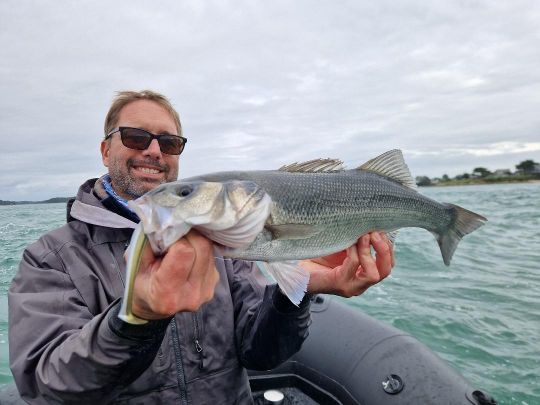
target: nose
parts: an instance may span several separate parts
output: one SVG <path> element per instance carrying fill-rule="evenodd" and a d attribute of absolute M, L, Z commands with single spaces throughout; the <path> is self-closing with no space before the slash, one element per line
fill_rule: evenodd
<path fill-rule="evenodd" d="M 148 156 L 155 157 L 159 157 L 161 156 L 161 152 L 159 144 L 157 139 L 152 139 L 152 140 L 149 146 L 143 151 L 143 155 Z"/>

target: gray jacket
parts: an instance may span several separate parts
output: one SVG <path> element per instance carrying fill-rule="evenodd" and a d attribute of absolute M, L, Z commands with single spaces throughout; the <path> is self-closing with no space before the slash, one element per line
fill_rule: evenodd
<path fill-rule="evenodd" d="M 81 186 L 74 205 L 68 208 L 68 224 L 45 235 L 25 250 L 19 269 L 9 291 L 9 312 L 10 366 L 21 396 L 30 403 L 43 404 L 49 403 L 210 404 L 252 403 L 246 369 L 270 369 L 284 361 L 299 349 L 308 332 L 309 318 L 309 300 L 305 299 L 297 309 L 275 287 L 267 285 L 261 275 L 251 263 L 235 260 L 215 259 L 220 278 L 213 299 L 196 312 L 179 313 L 170 319 L 149 322 L 145 325 L 129 325 L 116 317 L 124 287 L 125 267 L 123 255 L 130 238 L 134 224 L 112 198 L 108 198 L 94 179 Z"/>

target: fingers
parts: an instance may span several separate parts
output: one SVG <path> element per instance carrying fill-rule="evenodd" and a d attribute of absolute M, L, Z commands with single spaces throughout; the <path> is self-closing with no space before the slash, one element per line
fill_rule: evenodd
<path fill-rule="evenodd" d="M 212 242 L 195 231 L 194 231 L 193 235 L 188 234 L 188 239 L 194 248 L 196 253 L 196 257 L 194 269 L 191 275 L 190 281 L 199 284 L 201 293 L 200 296 L 200 300 L 203 303 L 210 301 L 214 295 L 215 288 L 219 280 L 219 274 L 215 266 L 214 251 L 214 246 Z"/>
<path fill-rule="evenodd" d="M 371 256 L 370 239 L 370 235 L 364 235 L 358 240 L 356 244 L 347 249 L 347 256 L 342 265 L 338 267 L 340 275 L 337 278 L 336 293 L 346 298 L 358 295 L 365 291 L 372 283 L 371 278 L 375 277 L 373 269 L 375 265 Z"/>
<path fill-rule="evenodd" d="M 353 276 L 360 264 L 360 260 L 359 255 L 360 249 L 353 245 L 346 250 L 346 256 L 342 264 L 342 268 L 344 272 L 349 273 Z"/>
<path fill-rule="evenodd" d="M 371 235 L 371 243 L 375 251 L 376 256 L 375 263 L 380 280 L 384 279 L 390 274 L 391 270 L 394 265 L 393 250 L 389 241 L 385 234 L 374 232 Z"/>
<path fill-rule="evenodd" d="M 162 258 L 159 275 L 167 279 L 173 276 L 175 280 L 179 282 L 183 280 L 185 282 L 190 277 L 197 255 L 193 246 L 187 238 L 183 238 L 171 245 L 166 253 Z"/>
<path fill-rule="evenodd" d="M 381 235 L 383 238 L 387 243 L 390 250 L 391 256 L 391 267 L 393 268 L 395 265 L 395 261 L 394 246 L 393 242 L 389 239 L 387 234 L 383 232 L 381 232 Z"/>
<path fill-rule="evenodd" d="M 377 264 L 371 253 L 371 245 L 373 242 L 373 238 L 377 239 L 378 235 L 374 237 L 373 234 L 366 234 L 361 237 L 358 243 L 358 247 L 360 260 L 360 264 L 361 268 L 356 271 L 357 276 L 362 275 L 366 282 L 373 284 L 379 281 L 380 279 L 379 271 L 377 267 Z M 377 242 L 381 242 L 378 239 Z"/>
<path fill-rule="evenodd" d="M 384 233 L 375 232 L 361 236 L 355 245 L 342 252 L 321 258 L 302 261 L 300 265 L 310 272 L 309 293 L 329 293 L 347 297 L 359 295 L 389 275 L 394 264 L 393 247 Z M 372 245 L 375 252 L 375 258 L 372 254 Z"/>
<path fill-rule="evenodd" d="M 388 240 L 385 235 L 377 232 L 373 232 L 362 236 L 357 242 L 355 249 L 358 253 L 359 265 L 355 270 L 353 282 L 351 283 L 352 293 L 350 289 L 347 293 L 348 296 L 361 294 L 371 286 L 378 283 L 389 275 L 393 266 L 393 250 Z M 375 251 L 375 257 L 373 257 L 371 250 L 371 245 Z"/>
<path fill-rule="evenodd" d="M 174 273 L 176 281 L 183 279 L 192 283 L 197 283 L 204 278 L 207 267 L 211 260 L 213 264 L 213 250 L 212 243 L 195 231 L 191 231 L 183 238 L 174 243 L 163 258 L 161 269 L 166 271 Z"/>
<path fill-rule="evenodd" d="M 215 288 L 219 280 L 219 274 L 215 266 L 212 242 L 196 232 L 191 231 L 183 238 L 173 244 L 162 258 L 152 257 L 154 261 L 149 263 L 149 268 L 144 272 L 145 276 L 138 279 L 134 296 L 134 314 L 144 319 L 158 319 L 169 316 L 181 311 L 196 311 L 199 307 L 213 298 Z"/>
<path fill-rule="evenodd" d="M 342 265 L 342 264 L 345 260 L 347 256 L 347 251 L 345 250 L 324 257 L 313 259 L 311 260 L 314 262 L 331 268 Z"/>
<path fill-rule="evenodd" d="M 194 254 L 194 261 L 187 278 L 187 283 L 193 287 L 193 304 L 195 311 L 201 305 L 213 298 L 215 287 L 220 278 L 215 265 L 213 250 L 213 243 L 202 235 L 195 231 L 191 231 L 185 237 L 186 241 L 190 244 Z"/>

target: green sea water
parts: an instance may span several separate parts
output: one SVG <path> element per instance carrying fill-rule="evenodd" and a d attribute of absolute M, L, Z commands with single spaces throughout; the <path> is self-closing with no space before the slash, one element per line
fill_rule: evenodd
<path fill-rule="evenodd" d="M 413 335 L 427 345 L 466 377 L 474 387 L 485 389 L 501 403 L 527 405 L 540 404 L 540 183 L 430 188 L 422 188 L 420 192 L 438 200 L 455 203 L 486 216 L 489 220 L 488 224 L 465 238 L 458 248 L 450 267 L 444 266 L 438 247 L 431 234 L 421 229 L 407 229 L 400 232 L 396 245 L 396 264 L 391 277 L 360 296 L 344 302 Z M 7 291 L 25 246 L 47 231 L 63 224 L 65 220 L 65 204 L 48 204 L 44 205 L 0 206 L 0 385 L 12 382 L 8 361 Z"/>

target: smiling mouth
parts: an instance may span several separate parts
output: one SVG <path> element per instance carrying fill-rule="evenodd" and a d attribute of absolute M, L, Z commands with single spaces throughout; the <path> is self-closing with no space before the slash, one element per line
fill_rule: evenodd
<path fill-rule="evenodd" d="M 143 176 L 150 178 L 155 178 L 163 176 L 167 172 L 166 167 L 161 165 L 156 162 L 134 161 L 130 161 L 132 162 L 128 162 L 128 166 L 136 173 Z"/>
<path fill-rule="evenodd" d="M 134 166 L 134 169 L 145 174 L 159 174 L 163 172 L 163 171 L 154 168 L 142 167 Z"/>

